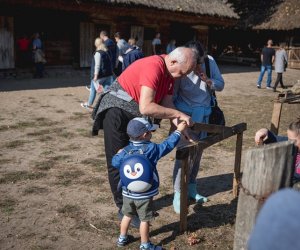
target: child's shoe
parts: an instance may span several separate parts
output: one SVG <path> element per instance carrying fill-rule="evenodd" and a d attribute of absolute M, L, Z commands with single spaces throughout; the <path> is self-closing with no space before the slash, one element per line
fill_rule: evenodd
<path fill-rule="evenodd" d="M 150 242 L 146 243 L 144 243 L 140 245 L 140 250 L 161 250 L 164 249 L 160 246 L 157 246 L 153 244 Z"/>
<path fill-rule="evenodd" d="M 195 199 L 197 203 L 204 203 L 208 201 L 208 198 L 201 195 L 197 193 L 196 184 L 197 183 L 190 183 L 188 186 L 188 196 L 193 199 Z"/>
<path fill-rule="evenodd" d="M 129 243 L 129 238 L 126 234 L 126 236 L 122 236 L 120 235 L 117 241 L 117 246 L 119 247 L 123 247 Z"/>

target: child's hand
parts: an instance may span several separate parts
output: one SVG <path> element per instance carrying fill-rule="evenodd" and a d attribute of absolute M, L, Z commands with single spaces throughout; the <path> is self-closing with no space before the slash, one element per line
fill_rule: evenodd
<path fill-rule="evenodd" d="M 255 143 L 258 145 L 262 145 L 264 141 L 268 139 L 268 129 L 264 128 L 263 128 L 259 130 L 258 130 L 255 135 Z"/>
<path fill-rule="evenodd" d="M 177 126 L 177 130 L 181 132 L 182 132 L 187 128 L 187 124 L 186 121 L 184 121 L 180 122 Z"/>

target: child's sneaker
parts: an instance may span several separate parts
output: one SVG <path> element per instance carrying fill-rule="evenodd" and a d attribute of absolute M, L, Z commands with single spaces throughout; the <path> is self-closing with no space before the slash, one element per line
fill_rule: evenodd
<path fill-rule="evenodd" d="M 128 236 L 124 237 L 122 237 L 120 236 L 117 241 L 117 246 L 119 247 L 123 247 L 129 243 L 129 237 Z"/>
<path fill-rule="evenodd" d="M 147 246 L 144 245 L 146 244 L 141 244 L 140 246 L 140 250 L 160 250 L 164 249 L 160 246 L 157 246 L 153 244 L 151 242 L 147 243 Z"/>

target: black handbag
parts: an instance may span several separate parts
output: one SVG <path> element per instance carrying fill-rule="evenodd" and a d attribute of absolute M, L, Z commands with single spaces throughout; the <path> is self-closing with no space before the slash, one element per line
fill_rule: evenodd
<path fill-rule="evenodd" d="M 211 113 L 209 117 L 209 124 L 212 124 L 225 126 L 226 122 L 225 120 L 225 116 L 223 112 L 218 105 L 216 99 L 215 101 L 215 105 L 211 107 Z"/>
<path fill-rule="evenodd" d="M 219 106 L 218 105 L 218 104 L 216 96 L 215 91 L 211 89 L 208 86 L 208 90 L 211 94 L 211 113 L 209 119 L 209 124 L 212 124 L 225 126 L 226 122 L 225 120 L 225 116 L 223 112 Z M 209 58 L 206 56 L 204 60 L 205 62 L 206 74 L 210 79 L 210 73 Z"/>

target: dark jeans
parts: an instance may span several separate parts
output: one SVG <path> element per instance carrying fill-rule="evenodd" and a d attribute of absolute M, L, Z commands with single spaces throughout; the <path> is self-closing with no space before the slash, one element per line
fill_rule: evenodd
<path fill-rule="evenodd" d="M 43 77 L 44 75 L 44 64 L 42 63 L 35 63 L 36 71 L 34 76 L 37 77 Z"/>
<path fill-rule="evenodd" d="M 105 150 L 107 163 L 108 173 L 109 182 L 116 206 L 121 210 L 123 202 L 122 192 L 120 188 L 118 191 L 118 184 L 120 180 L 119 170 L 113 167 L 111 163 L 113 157 L 118 151 L 118 150 L 123 148 L 129 144 L 129 138 L 126 132 L 129 121 L 135 117 L 131 114 L 119 108 L 111 108 L 106 111 L 103 121 L 104 136 Z"/>
<path fill-rule="evenodd" d="M 274 84 L 274 89 L 276 89 L 278 85 L 279 82 L 281 86 L 283 89 L 284 87 L 283 82 L 282 78 L 283 79 L 282 77 L 283 73 L 277 73 L 277 78 Z"/>

